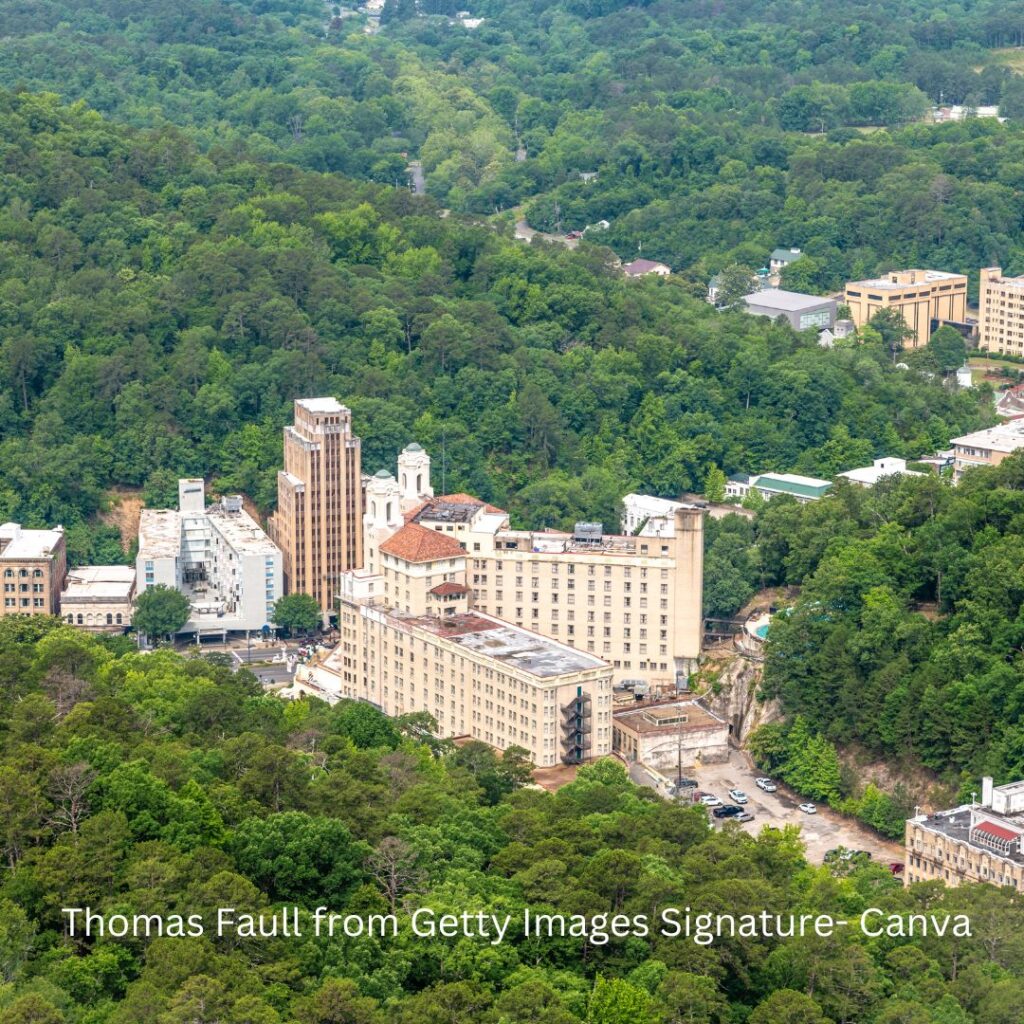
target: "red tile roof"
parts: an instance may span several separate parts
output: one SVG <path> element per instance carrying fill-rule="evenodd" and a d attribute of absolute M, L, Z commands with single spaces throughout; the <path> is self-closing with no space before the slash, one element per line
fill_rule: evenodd
<path fill-rule="evenodd" d="M 454 582 L 447 581 L 432 588 L 429 593 L 440 596 L 445 596 L 463 594 L 468 593 L 470 588 L 468 586 Z"/>
<path fill-rule="evenodd" d="M 465 552 L 461 545 L 452 538 L 438 532 L 411 522 L 401 528 L 380 546 L 381 552 L 395 556 L 411 562 L 426 562 L 455 557 L 464 556 Z"/>
<path fill-rule="evenodd" d="M 996 838 L 1010 842 L 1016 841 L 1020 838 L 1020 834 L 1012 831 L 997 824 L 987 821 L 983 821 L 975 826 L 974 832 L 983 832 Z"/>

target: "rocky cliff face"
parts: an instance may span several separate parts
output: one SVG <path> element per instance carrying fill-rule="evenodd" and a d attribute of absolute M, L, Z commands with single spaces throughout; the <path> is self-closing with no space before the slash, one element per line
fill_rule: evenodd
<path fill-rule="evenodd" d="M 742 747 L 750 734 L 760 726 L 781 719 L 783 715 L 777 700 L 762 701 L 757 698 L 763 667 L 761 662 L 737 653 L 713 655 L 702 666 L 699 676 L 704 701 L 711 710 L 727 720 L 731 726 L 731 739 Z"/>

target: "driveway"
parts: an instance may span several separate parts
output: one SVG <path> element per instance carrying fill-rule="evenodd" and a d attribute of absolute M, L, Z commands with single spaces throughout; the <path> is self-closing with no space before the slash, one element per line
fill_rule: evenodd
<path fill-rule="evenodd" d="M 781 828 L 788 824 L 800 826 L 808 860 L 813 863 L 822 863 L 826 852 L 837 846 L 869 851 L 875 860 L 884 864 L 895 861 L 903 862 L 903 847 L 881 837 L 870 829 L 819 804 L 817 815 L 806 815 L 798 809 L 798 803 L 806 802 L 780 783 L 776 793 L 765 793 L 756 787 L 754 780 L 762 774 L 752 769 L 743 754 L 733 750 L 727 763 L 704 765 L 697 769 L 686 769 L 686 775 L 698 780 L 701 790 L 716 795 L 725 803 L 729 803 L 728 790 L 735 788 L 741 789 L 750 798 L 746 808 L 755 818 L 738 826 L 756 836 L 765 825 Z M 659 789 L 655 778 L 641 766 L 632 765 L 629 776 L 638 784 Z M 714 827 L 721 827 L 723 821 L 711 817 Z"/>

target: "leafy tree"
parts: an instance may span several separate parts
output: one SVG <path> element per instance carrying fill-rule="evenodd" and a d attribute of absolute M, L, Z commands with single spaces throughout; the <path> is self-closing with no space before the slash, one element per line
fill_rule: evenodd
<path fill-rule="evenodd" d="M 294 630 L 305 633 L 315 629 L 321 624 L 322 616 L 317 600 L 308 594 L 296 593 L 281 597 L 274 604 L 272 619 L 275 625 L 290 631 Z"/>
<path fill-rule="evenodd" d="M 187 622 L 190 612 L 190 606 L 187 598 L 178 591 L 163 584 L 158 584 L 146 588 L 136 599 L 133 609 L 133 626 L 140 632 L 155 638 L 167 637 L 179 631 Z"/>

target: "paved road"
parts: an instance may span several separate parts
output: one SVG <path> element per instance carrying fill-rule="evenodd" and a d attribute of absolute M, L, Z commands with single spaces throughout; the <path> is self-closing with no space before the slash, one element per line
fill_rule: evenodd
<path fill-rule="evenodd" d="M 742 753 L 732 750 L 728 763 L 703 766 L 699 769 L 687 770 L 687 775 L 698 780 L 701 791 L 713 793 L 728 804 L 728 790 L 739 787 L 750 798 L 746 809 L 754 815 L 754 820 L 739 824 L 746 831 L 756 836 L 765 825 L 781 828 L 793 824 L 800 826 L 808 857 L 812 863 L 821 863 L 827 851 L 838 846 L 869 851 L 875 860 L 884 863 L 903 860 L 902 846 L 879 837 L 873 830 L 820 806 L 816 815 L 806 815 L 797 808 L 803 800 L 781 785 L 775 794 L 763 793 L 753 781 L 760 774 L 751 769 Z M 629 776 L 638 784 L 658 789 L 655 778 L 641 766 L 632 765 Z M 721 821 L 711 818 L 716 827 L 721 827 Z"/>
<path fill-rule="evenodd" d="M 515 238 L 519 240 L 531 241 L 535 236 L 547 241 L 559 243 L 571 249 L 575 249 L 579 243 L 579 239 L 570 239 L 563 235 L 541 232 L 530 227 L 525 219 L 519 219 L 515 226 Z"/>
<path fill-rule="evenodd" d="M 410 176 L 414 194 L 419 195 L 426 195 L 426 184 L 421 162 L 415 159 L 408 164 L 407 171 Z"/>

